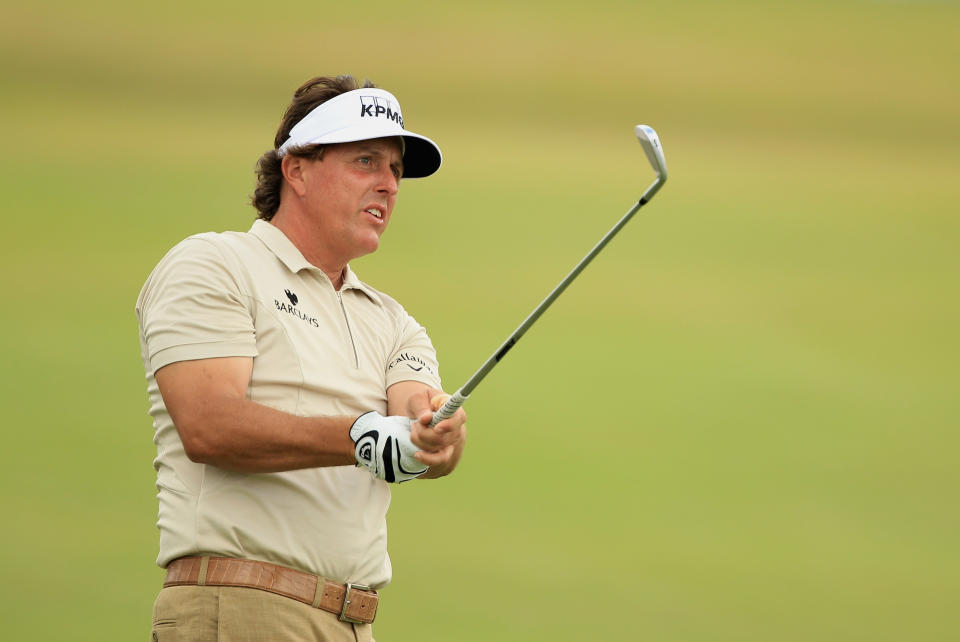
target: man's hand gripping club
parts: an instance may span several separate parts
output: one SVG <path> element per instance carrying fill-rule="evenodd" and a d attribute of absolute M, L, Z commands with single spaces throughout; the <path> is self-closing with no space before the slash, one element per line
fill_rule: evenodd
<path fill-rule="evenodd" d="M 428 402 L 410 398 L 410 411 L 417 419 L 399 416 L 385 416 L 373 411 L 364 414 L 357 418 L 350 430 L 350 436 L 355 446 L 355 458 L 358 465 L 365 468 L 375 477 L 390 483 L 400 483 L 414 479 L 429 472 L 426 477 L 439 477 L 450 473 L 456 467 L 463 449 L 465 438 L 464 414 L 450 420 L 448 425 L 429 426 L 433 411 L 443 405 L 449 395 L 437 394 Z"/>

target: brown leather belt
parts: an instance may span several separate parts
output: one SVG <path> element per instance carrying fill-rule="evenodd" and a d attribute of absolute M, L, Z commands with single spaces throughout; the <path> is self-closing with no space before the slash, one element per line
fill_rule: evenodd
<path fill-rule="evenodd" d="M 378 592 L 362 585 L 336 583 L 316 575 L 269 563 L 244 559 L 205 556 L 201 557 L 181 557 L 168 564 L 164 587 L 188 585 L 244 587 L 263 590 L 290 598 L 337 615 L 341 621 L 356 623 L 372 623 L 375 618 L 379 600 Z"/>

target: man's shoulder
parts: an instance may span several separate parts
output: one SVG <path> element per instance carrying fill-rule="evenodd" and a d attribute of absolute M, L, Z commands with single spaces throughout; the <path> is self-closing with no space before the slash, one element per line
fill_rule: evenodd
<path fill-rule="evenodd" d="M 255 250 L 260 243 L 250 232 L 230 231 L 216 232 L 210 231 L 191 235 L 174 245 L 164 256 L 157 266 L 182 260 L 193 261 L 222 261 L 230 255 L 241 255 Z"/>
<path fill-rule="evenodd" d="M 226 231 L 224 232 L 205 232 L 192 235 L 175 244 L 157 263 L 148 277 L 141 292 L 141 300 L 147 290 L 159 287 L 175 286 L 183 281 L 186 276 L 195 279 L 204 279 L 216 274 L 228 274 L 235 275 L 244 262 L 243 257 L 256 249 L 257 239 L 247 232 Z"/>
<path fill-rule="evenodd" d="M 257 238 L 249 232 L 227 230 L 219 232 L 211 231 L 193 234 L 179 242 L 174 248 L 188 248 L 188 251 L 201 251 L 205 247 L 225 248 L 230 247 L 239 249 L 253 246 L 259 242 Z"/>

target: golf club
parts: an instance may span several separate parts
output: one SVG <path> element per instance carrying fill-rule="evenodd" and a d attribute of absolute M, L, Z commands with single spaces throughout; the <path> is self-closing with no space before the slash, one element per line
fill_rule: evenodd
<path fill-rule="evenodd" d="M 653 197 L 667 180 L 667 169 L 663 150 L 655 130 L 647 125 L 636 125 L 635 133 L 650 163 L 657 175 L 656 180 L 647 189 L 639 200 L 553 290 L 464 385 L 455 393 L 434 413 L 430 426 L 450 417 L 461 407 L 475 388 L 559 296 L 591 261 L 629 221 L 635 213 Z"/>

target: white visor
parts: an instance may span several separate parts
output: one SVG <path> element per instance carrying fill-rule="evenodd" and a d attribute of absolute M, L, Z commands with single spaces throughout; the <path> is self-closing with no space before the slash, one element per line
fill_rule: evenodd
<path fill-rule="evenodd" d="M 433 174 L 441 166 L 442 156 L 438 147 L 432 140 L 404 129 L 400 104 L 392 94 L 379 88 L 364 88 L 343 93 L 321 104 L 309 113 L 291 129 L 289 137 L 277 150 L 278 156 L 283 157 L 289 150 L 311 145 L 342 143 L 396 136 L 403 137 L 403 178 L 424 177 Z"/>

